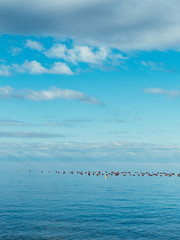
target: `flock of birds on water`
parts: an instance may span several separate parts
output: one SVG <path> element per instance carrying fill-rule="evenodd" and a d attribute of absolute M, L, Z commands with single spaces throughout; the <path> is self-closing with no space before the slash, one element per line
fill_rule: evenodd
<path fill-rule="evenodd" d="M 140 172 L 122 171 L 123 172 L 117 171 L 118 172 L 114 171 L 55 171 L 56 174 L 63 174 L 61 175 L 68 174 L 72 174 L 70 175 L 76 174 L 80 175 L 95 176 L 105 176 L 105 180 L 106 178 L 107 180 L 108 176 L 124 176 L 122 177 L 129 176 L 134 176 L 132 177 L 139 176 L 151 176 L 149 177 L 157 176 L 162 177 L 164 176 L 169 177 L 176 176 L 180 177 L 180 173 L 176 174 L 173 172 L 168 172 L 170 173 L 164 172 Z M 50 173 L 52 172 L 48 170 L 48 171 L 41 170 L 41 173 Z M 33 171 L 29 170 L 29 174 L 30 173 Z M 16 171 L 17 172 L 18 172 L 17 168 Z"/>

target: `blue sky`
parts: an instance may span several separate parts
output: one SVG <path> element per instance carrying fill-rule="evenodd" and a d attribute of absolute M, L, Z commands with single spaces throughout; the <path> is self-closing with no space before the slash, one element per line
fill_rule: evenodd
<path fill-rule="evenodd" d="M 26 5 L 20 0 L 0 2 L 0 46 L 0 152 L 0 158 L 5 159 L 15 158 L 20 159 L 59 159 L 68 161 L 79 159 L 90 160 L 99 159 L 123 161 L 178 161 L 180 150 L 179 144 L 180 126 L 179 110 L 180 96 L 179 72 L 180 66 L 180 19 L 179 14 L 180 6 L 178 1 L 142 0 L 137 3 L 133 0 L 123 1 L 85 1 L 78 0 L 58 1 L 54 0 L 50 2 L 45 0 L 33 1 L 27 0 Z"/>

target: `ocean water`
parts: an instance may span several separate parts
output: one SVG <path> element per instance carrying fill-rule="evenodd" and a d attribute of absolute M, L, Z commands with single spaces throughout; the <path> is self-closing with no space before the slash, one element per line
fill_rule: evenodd
<path fill-rule="evenodd" d="M 42 173 L 38 170 L 34 170 L 30 173 L 24 169 L 19 171 L 11 170 L 8 171 L 4 170 L 0 172 L 0 239 L 27 239 L 112 239 L 180 239 L 180 180 L 177 176 L 171 177 L 151 177 L 109 176 L 107 180 L 102 176 L 94 176 L 68 175 L 56 174 L 53 169 L 49 174 L 46 170 Z"/>

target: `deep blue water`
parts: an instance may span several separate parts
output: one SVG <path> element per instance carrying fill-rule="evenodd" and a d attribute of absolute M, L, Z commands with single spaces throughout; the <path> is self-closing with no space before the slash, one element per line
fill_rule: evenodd
<path fill-rule="evenodd" d="M 92 176 L 66 175 L 44 172 L 42 175 L 39 170 L 30 172 L 23 170 L 18 172 L 12 171 L 1 171 L 0 176 L 0 239 L 101 239 L 180 239 L 180 178 L 176 177 L 134 177 L 110 176 L 107 180 L 102 176 Z"/>

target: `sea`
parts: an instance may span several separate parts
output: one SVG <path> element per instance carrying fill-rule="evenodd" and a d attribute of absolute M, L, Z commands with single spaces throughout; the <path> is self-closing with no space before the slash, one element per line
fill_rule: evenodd
<path fill-rule="evenodd" d="M 42 163 L 38 167 L 33 164 L 25 165 L 8 164 L 4 167 L 0 167 L 0 239 L 14 240 L 47 239 L 51 240 L 68 239 L 106 239 L 110 240 L 121 239 L 137 239 L 141 240 L 154 239 L 180 239 L 180 178 L 176 175 L 171 177 L 127 176 L 114 176 L 109 175 L 106 180 L 104 175 L 94 176 L 71 174 L 67 173 L 71 170 L 75 172 L 80 170 L 103 171 L 107 170 L 128 171 L 173 171 L 177 174 L 180 170 L 180 166 L 155 166 L 147 165 L 142 167 L 142 164 L 132 166 L 132 164 L 114 165 L 103 166 L 101 170 L 101 163 L 97 166 L 72 166 L 64 166 L 53 164 L 46 165 Z M 67 174 L 62 174 L 63 169 Z M 55 173 L 59 170 L 59 174 Z"/>

